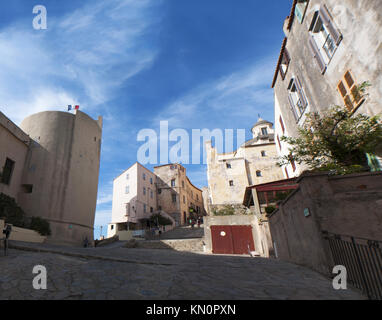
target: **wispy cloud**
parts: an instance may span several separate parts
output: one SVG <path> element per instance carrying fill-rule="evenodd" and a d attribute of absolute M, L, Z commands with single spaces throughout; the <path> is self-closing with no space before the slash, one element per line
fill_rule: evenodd
<path fill-rule="evenodd" d="M 192 128 L 209 127 L 213 125 L 216 127 L 242 128 L 243 125 L 242 120 L 251 117 L 255 121 L 258 113 L 265 110 L 264 106 L 269 106 L 270 110 L 273 103 L 273 93 L 270 88 L 270 84 L 274 70 L 274 65 L 275 57 L 273 56 L 263 60 L 259 61 L 252 66 L 248 66 L 242 69 L 208 83 L 203 83 L 198 88 L 193 88 L 190 92 L 173 102 L 157 115 L 153 122 L 157 123 L 161 120 L 168 120 L 171 126 L 179 127 L 188 129 Z M 213 122 L 210 118 L 216 115 Z"/>
<path fill-rule="evenodd" d="M 27 115 L 40 111 L 62 109 L 64 105 L 78 103 L 86 111 L 96 111 L 99 106 L 111 100 L 116 90 L 127 80 L 151 65 L 157 55 L 157 48 L 147 45 L 142 39 L 158 21 L 152 9 L 159 2 L 151 0 L 134 1 L 128 0 L 118 0 L 98 1 L 86 1 L 84 5 L 75 11 L 64 16 L 49 19 L 48 30 L 38 31 L 26 27 L 24 21 L 18 21 L 4 29 L 0 29 L 0 52 L 2 53 L 0 63 L 0 95 L 1 109 L 13 120 L 18 122 Z"/>

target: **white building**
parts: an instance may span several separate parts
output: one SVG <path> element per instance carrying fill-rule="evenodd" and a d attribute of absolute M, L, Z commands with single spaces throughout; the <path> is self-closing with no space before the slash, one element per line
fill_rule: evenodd
<path fill-rule="evenodd" d="M 140 223 L 139 219 L 147 219 L 157 210 L 156 187 L 156 175 L 139 163 L 135 163 L 114 180 L 113 189 L 112 218 L 112 222 L 109 226 L 108 234 L 113 231 L 115 227 L 120 229 L 122 228 L 126 228 L 129 222 L 129 228 Z"/>

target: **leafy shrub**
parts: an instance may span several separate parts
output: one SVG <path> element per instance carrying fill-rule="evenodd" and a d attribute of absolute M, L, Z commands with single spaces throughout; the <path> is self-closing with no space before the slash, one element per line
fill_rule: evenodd
<path fill-rule="evenodd" d="M 38 232 L 40 235 L 45 236 L 49 236 L 51 235 L 51 231 L 49 222 L 46 220 L 39 217 L 32 217 L 31 220 L 29 228 Z"/>
<path fill-rule="evenodd" d="M 153 214 L 150 218 L 150 222 L 153 224 L 155 224 L 160 223 L 158 224 L 164 226 L 168 225 L 172 225 L 173 224 L 171 220 L 165 217 L 164 217 L 160 214 Z"/>
<path fill-rule="evenodd" d="M 235 215 L 235 211 L 234 207 L 228 205 L 223 208 L 224 209 L 216 210 L 216 208 L 213 212 L 215 216 L 224 216 Z"/>
<path fill-rule="evenodd" d="M 27 218 L 24 211 L 18 206 L 14 198 L 8 196 L 2 193 L 0 195 L 0 217 L 4 219 L 6 223 L 11 224 L 16 227 L 32 229 L 38 232 L 43 236 L 47 236 L 51 235 L 50 225 L 48 221 L 42 218 L 38 217 Z"/>
<path fill-rule="evenodd" d="M 26 227 L 25 214 L 23 210 L 18 206 L 14 198 L 12 198 L 2 193 L 0 195 L 0 217 L 4 219 L 5 219 L 6 223 L 8 223 L 18 227 Z"/>

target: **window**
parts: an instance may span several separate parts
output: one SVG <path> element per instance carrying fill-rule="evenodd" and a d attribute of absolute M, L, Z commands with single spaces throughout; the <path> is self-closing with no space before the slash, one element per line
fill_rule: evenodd
<path fill-rule="evenodd" d="M 183 202 L 185 205 L 186 201 L 186 198 L 183 194 Z"/>
<path fill-rule="evenodd" d="M 291 60 L 287 49 L 285 48 L 283 52 L 283 56 L 282 57 L 279 69 L 280 74 L 282 78 L 282 80 L 284 80 L 286 76 L 289 66 Z"/>
<path fill-rule="evenodd" d="M 172 180 L 171 181 L 171 187 L 175 187 L 176 180 L 174 179 Z"/>
<path fill-rule="evenodd" d="M 234 186 L 234 184 L 233 180 L 230 180 L 229 182 L 229 186 Z"/>
<path fill-rule="evenodd" d="M 357 86 L 353 76 L 352 75 L 350 71 L 347 71 L 344 76 L 343 78 L 338 84 L 337 88 L 343 100 L 346 107 L 349 111 L 353 111 L 361 105 L 364 101 L 365 100 L 357 89 Z"/>
<path fill-rule="evenodd" d="M 7 157 L 5 164 L 3 168 L 2 176 L 1 177 L 1 181 L 3 184 L 10 185 L 11 179 L 13 172 L 15 164 L 16 163 L 12 160 L 8 158 Z"/>
<path fill-rule="evenodd" d="M 266 157 L 266 152 L 265 151 L 261 151 L 261 155 L 262 157 Z"/>
<path fill-rule="evenodd" d="M 297 2 L 295 10 L 295 17 L 297 18 L 300 23 L 302 23 L 306 12 L 309 1 L 310 0 L 297 0 Z"/>
<path fill-rule="evenodd" d="M 150 181 L 151 186 L 153 183 L 153 178 L 151 176 Z"/>
<path fill-rule="evenodd" d="M 150 194 L 150 196 L 153 200 L 153 191 L 151 189 Z"/>
<path fill-rule="evenodd" d="M 196 195 L 196 199 L 198 202 L 199 198 L 198 195 Z"/>
<path fill-rule="evenodd" d="M 231 164 L 230 163 L 226 163 L 226 167 L 229 169 L 232 168 Z"/>
<path fill-rule="evenodd" d="M 143 175 L 143 180 L 146 180 L 146 176 L 144 172 Z"/>
<path fill-rule="evenodd" d="M 280 115 L 279 120 L 283 135 L 285 134 L 285 127 L 281 116 Z"/>
<path fill-rule="evenodd" d="M 146 195 L 146 189 L 147 188 L 143 187 L 143 195 Z"/>
<path fill-rule="evenodd" d="M 175 203 L 176 203 L 177 199 L 177 195 L 176 194 L 172 194 L 172 202 Z"/>
<path fill-rule="evenodd" d="M 295 118 L 295 119 L 297 123 L 304 113 L 308 105 L 308 104 L 304 90 L 298 77 L 294 77 L 291 81 L 288 88 L 289 92 L 288 97 L 290 105 L 290 107 Z"/>
<path fill-rule="evenodd" d="M 129 174 L 126 174 L 126 180 L 129 180 Z"/>
<path fill-rule="evenodd" d="M 330 62 L 338 46 L 342 40 L 342 35 L 335 25 L 328 10 L 325 5 L 322 5 L 319 11 L 315 13 L 309 30 L 310 32 L 309 45 L 313 55 L 320 68 L 322 73 L 325 73 L 327 66 Z"/>
<path fill-rule="evenodd" d="M 153 213 L 153 207 L 150 207 L 150 213 Z"/>
<path fill-rule="evenodd" d="M 158 206 L 158 210 L 161 211 L 162 209 L 162 207 L 160 206 Z"/>
<path fill-rule="evenodd" d="M 29 184 L 23 184 L 22 187 L 23 192 L 29 194 L 31 194 L 33 191 L 33 185 Z"/>
<path fill-rule="evenodd" d="M 277 135 L 277 139 L 280 151 L 282 149 L 280 140 L 279 135 Z"/>
<path fill-rule="evenodd" d="M 261 171 L 257 170 L 259 171 L 256 171 L 256 175 L 257 177 L 261 177 L 262 175 Z"/>
<path fill-rule="evenodd" d="M 266 126 L 265 128 L 261 128 L 261 132 L 263 136 L 264 134 L 264 136 L 269 134 L 268 133 Z"/>
<path fill-rule="evenodd" d="M 185 185 L 184 181 L 182 181 L 182 182 L 182 186 L 184 189 Z"/>
<path fill-rule="evenodd" d="M 115 229 L 114 228 L 114 225 L 111 225 L 111 230 Z"/>
<path fill-rule="evenodd" d="M 125 189 L 125 194 L 129 194 L 129 186 L 126 186 Z"/>
<path fill-rule="evenodd" d="M 158 194 L 161 194 L 162 190 L 160 189 L 158 189 Z"/>

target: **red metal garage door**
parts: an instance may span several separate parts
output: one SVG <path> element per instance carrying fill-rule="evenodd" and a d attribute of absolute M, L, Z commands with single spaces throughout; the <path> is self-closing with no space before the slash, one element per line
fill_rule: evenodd
<path fill-rule="evenodd" d="M 213 253 L 220 254 L 232 254 L 233 252 L 233 245 L 232 234 L 230 226 L 211 226 L 212 243 Z"/>
<path fill-rule="evenodd" d="M 251 251 L 255 251 L 254 243 L 252 233 L 252 226 L 211 226 L 212 244 L 212 252 L 218 254 L 248 254 L 248 244 Z"/>
<path fill-rule="evenodd" d="M 234 254 L 248 254 L 248 245 L 251 251 L 255 251 L 254 243 L 253 238 L 252 231 L 252 227 L 250 226 L 231 226 L 233 242 L 234 252 Z"/>

